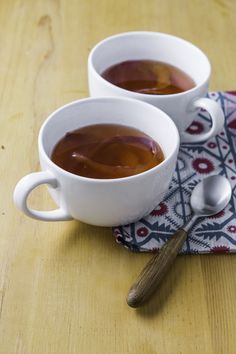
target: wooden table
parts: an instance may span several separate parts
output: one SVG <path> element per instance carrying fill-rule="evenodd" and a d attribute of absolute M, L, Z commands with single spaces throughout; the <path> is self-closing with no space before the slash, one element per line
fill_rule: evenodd
<path fill-rule="evenodd" d="M 152 302 L 138 310 L 128 308 L 125 300 L 128 288 L 150 256 L 149 254 L 133 254 L 116 244 L 110 229 L 88 226 L 77 221 L 52 223 L 40 222 L 27 218 L 13 206 L 12 195 L 15 184 L 24 174 L 39 170 L 37 146 L 37 136 L 41 124 L 54 109 L 70 101 L 88 96 L 87 71 L 87 57 L 90 49 L 100 40 L 112 34 L 133 30 L 148 30 L 172 33 L 193 42 L 205 51 L 213 66 L 210 90 L 236 89 L 236 66 L 235 62 L 236 44 L 236 2 L 224 0 L 178 0 L 120 1 L 99 0 L 0 0 L 0 48 L 1 52 L 0 71 L 0 112 L 1 126 L 0 132 L 1 184 L 0 214 L 1 222 L 0 253 L 0 354 L 45 354 L 49 353 L 64 354 L 143 353 L 147 354 L 206 353 L 236 353 L 235 335 L 236 331 L 236 259 L 235 255 L 215 256 L 180 256 Z M 45 189 L 40 187 L 31 198 L 31 206 L 47 209 L 54 206 Z"/>

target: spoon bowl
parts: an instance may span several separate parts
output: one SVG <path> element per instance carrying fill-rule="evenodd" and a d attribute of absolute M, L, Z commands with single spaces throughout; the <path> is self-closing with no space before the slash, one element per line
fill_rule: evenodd
<path fill-rule="evenodd" d="M 208 177 L 204 179 L 199 183 L 197 184 L 192 193 L 190 201 L 191 206 L 194 213 L 199 216 L 210 216 L 216 214 L 222 210 L 229 202 L 232 194 L 231 187 L 229 181 L 225 177 L 218 175 L 214 175 Z"/>

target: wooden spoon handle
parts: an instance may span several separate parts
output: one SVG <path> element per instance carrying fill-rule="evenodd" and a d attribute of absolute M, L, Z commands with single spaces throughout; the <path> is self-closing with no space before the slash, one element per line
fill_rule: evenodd
<path fill-rule="evenodd" d="M 147 301 L 157 288 L 162 279 L 169 269 L 175 259 L 183 244 L 187 237 L 187 233 L 184 229 L 180 229 L 171 237 L 156 255 L 152 257 L 140 274 L 135 282 L 130 289 L 127 298 L 127 302 L 129 306 L 134 307 L 138 307 L 142 305 L 146 301 Z"/>

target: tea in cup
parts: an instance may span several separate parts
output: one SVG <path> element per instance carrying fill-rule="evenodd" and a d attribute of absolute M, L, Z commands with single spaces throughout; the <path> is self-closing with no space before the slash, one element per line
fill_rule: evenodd
<path fill-rule="evenodd" d="M 211 99 L 206 98 L 211 71 L 211 67 L 207 56 L 198 48 L 191 43 L 177 37 L 168 34 L 153 32 L 128 32 L 112 36 L 103 40 L 94 47 L 89 54 L 88 65 L 89 88 L 91 97 L 116 96 L 132 98 L 147 102 L 159 108 L 168 114 L 175 123 L 179 131 L 182 142 L 200 142 L 206 140 L 220 132 L 224 123 L 224 116 L 220 105 Z M 206 110 L 210 115 L 212 122 L 210 130 L 198 135 L 191 135 L 185 131 L 191 124 L 201 108 Z"/>
<path fill-rule="evenodd" d="M 19 209 L 32 218 L 48 221 L 53 221 L 77 219 L 90 224 L 101 226 L 113 226 L 125 224 L 136 221 L 150 212 L 163 198 L 168 189 L 175 168 L 179 146 L 179 136 L 177 128 L 168 115 L 155 107 L 144 102 L 127 98 L 114 98 L 88 98 L 73 102 L 60 108 L 49 116 L 40 129 L 38 140 L 39 157 L 42 171 L 29 174 L 21 179 L 16 186 L 14 193 L 14 200 Z M 59 208 L 52 211 L 40 211 L 32 209 L 27 203 L 28 197 L 32 190 L 42 184 L 47 184 L 51 195 Z"/>
<path fill-rule="evenodd" d="M 65 170 L 80 176 L 101 179 L 107 179 L 127 177 L 138 174 L 156 166 L 164 160 L 164 155 L 158 143 L 149 136 L 138 130 L 132 127 L 118 124 L 94 124 L 77 129 L 66 133 L 55 146 L 52 152 L 51 157 L 52 161 Z"/>
<path fill-rule="evenodd" d="M 105 70 L 101 75 L 104 79 L 121 88 L 138 93 L 152 95 L 167 95 L 179 93 L 190 90 L 197 84 L 185 73 L 183 71 L 172 65 L 154 60 L 144 60 L 140 59 L 138 60 L 129 60 L 113 65 Z"/>

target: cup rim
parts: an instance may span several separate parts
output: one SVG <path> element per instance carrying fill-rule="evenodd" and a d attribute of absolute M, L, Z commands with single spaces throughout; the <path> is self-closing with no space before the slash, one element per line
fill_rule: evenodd
<path fill-rule="evenodd" d="M 193 92 L 204 85 L 208 82 L 211 74 L 211 65 L 209 60 L 205 53 L 198 47 L 192 43 L 180 37 L 170 34 L 162 32 L 146 31 L 131 31 L 129 32 L 124 32 L 113 35 L 105 38 L 96 44 L 91 50 L 88 57 L 88 66 L 93 72 L 99 80 L 103 82 L 106 86 L 114 89 L 119 92 L 127 93 L 134 98 L 141 99 L 141 98 L 145 99 L 149 98 L 169 99 L 172 97 L 179 97 L 187 94 Z M 204 58 L 208 67 L 208 74 L 206 78 L 189 90 L 178 93 L 166 95 L 153 95 L 141 93 L 124 89 L 120 87 L 113 84 L 102 77 L 97 71 L 94 66 L 93 62 L 94 58 L 93 58 L 97 50 L 103 45 L 108 42 L 112 41 L 117 38 L 122 37 L 132 36 L 134 35 L 138 36 L 140 35 L 155 36 L 159 36 L 169 38 L 173 38 L 177 41 L 184 43 L 198 51 Z"/>
<path fill-rule="evenodd" d="M 85 181 L 91 183 L 124 183 L 132 179 L 136 179 L 152 173 L 156 170 L 158 171 L 161 168 L 165 167 L 169 161 L 178 150 L 180 145 L 180 136 L 177 128 L 175 124 L 169 116 L 164 112 L 160 109 L 148 103 L 131 98 L 117 97 L 99 97 L 95 98 L 91 97 L 76 100 L 68 103 L 60 107 L 51 113 L 41 126 L 38 137 L 38 145 L 39 155 L 43 155 L 44 158 L 47 162 L 47 164 L 60 173 L 72 179 Z M 158 112 L 165 116 L 176 135 L 176 142 L 175 146 L 170 154 L 159 164 L 147 170 L 137 174 L 125 177 L 109 179 L 102 179 L 80 176 L 67 171 L 55 164 L 47 154 L 43 145 L 43 135 L 48 123 L 53 117 L 66 108 L 78 104 L 82 104 L 86 103 L 90 101 L 97 101 L 99 102 L 104 101 L 104 103 L 111 100 L 116 101 L 123 101 L 132 102 L 132 104 L 149 106 L 149 108 Z"/>

